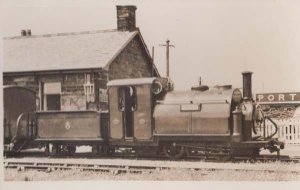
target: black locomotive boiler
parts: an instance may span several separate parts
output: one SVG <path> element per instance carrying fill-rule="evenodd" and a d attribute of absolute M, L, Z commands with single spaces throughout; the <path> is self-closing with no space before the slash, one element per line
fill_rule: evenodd
<path fill-rule="evenodd" d="M 186 156 L 201 156 L 219 158 L 241 156 L 254 157 L 258 156 L 261 149 L 268 149 L 279 154 L 279 149 L 284 147 L 284 143 L 279 141 L 271 136 L 265 138 L 256 132 L 256 127 L 262 127 L 265 119 L 261 113 L 252 97 L 251 80 L 252 72 L 243 72 L 243 92 L 228 85 L 211 87 L 201 85 L 189 91 L 173 91 L 173 84 L 167 78 L 145 78 L 113 80 L 107 83 L 108 93 L 109 111 L 37 111 L 30 113 L 34 117 L 26 117 L 32 121 L 27 123 L 34 133 L 29 138 L 35 142 L 39 142 L 41 146 L 44 146 L 47 154 L 60 154 L 64 153 L 73 154 L 76 150 L 76 146 L 85 145 L 92 145 L 92 151 L 96 154 L 108 155 L 122 149 L 128 149 L 137 154 L 158 154 L 163 153 L 171 159 L 177 159 Z M 22 123 L 18 123 L 16 127 L 22 127 Z M 23 114 L 21 118 L 27 115 Z"/>

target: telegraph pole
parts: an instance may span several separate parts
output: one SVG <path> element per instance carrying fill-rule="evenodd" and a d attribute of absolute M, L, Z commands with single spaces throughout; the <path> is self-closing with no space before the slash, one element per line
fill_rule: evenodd
<path fill-rule="evenodd" d="M 160 44 L 160 46 L 165 46 L 166 48 L 166 77 L 169 78 L 169 48 L 171 47 L 175 47 L 175 46 L 170 44 L 170 40 L 167 39 L 166 44 Z"/>
<path fill-rule="evenodd" d="M 152 62 L 151 75 L 153 78 L 154 74 L 154 46 L 152 46 Z"/>

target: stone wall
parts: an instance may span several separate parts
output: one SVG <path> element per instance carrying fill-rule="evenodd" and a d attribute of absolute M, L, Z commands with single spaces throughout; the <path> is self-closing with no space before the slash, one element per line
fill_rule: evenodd
<path fill-rule="evenodd" d="M 106 110 L 108 106 L 106 102 L 100 102 L 100 93 L 99 94 L 100 89 L 106 89 L 107 77 L 107 72 L 103 70 L 96 72 L 80 72 L 76 73 L 54 74 L 32 75 L 28 74 L 23 76 L 4 76 L 3 85 L 16 85 L 26 87 L 31 89 L 36 92 L 37 97 L 39 97 L 39 84 L 47 82 L 61 82 L 61 110 L 67 111 L 84 110 L 100 110 L 98 109 Z M 90 74 L 91 82 L 94 86 L 95 92 L 93 101 L 87 102 L 85 93 L 84 89 L 85 79 L 85 74 Z M 102 92 L 101 96 L 106 96 Z M 42 98 L 39 99 L 42 100 Z M 102 99 L 106 98 L 101 98 Z"/>
<path fill-rule="evenodd" d="M 138 36 L 136 36 L 127 46 L 114 61 L 110 64 L 109 69 L 109 80 L 127 78 L 151 77 L 151 64 L 149 58 L 147 58 L 146 53 Z"/>
<path fill-rule="evenodd" d="M 61 99 L 61 110 L 67 111 L 74 110 L 85 110 L 86 108 L 86 100 L 84 90 L 85 77 L 85 73 L 80 73 L 76 74 L 67 74 L 63 76 L 62 88 Z"/>
<path fill-rule="evenodd" d="M 31 75 L 13 76 L 11 76 L 5 77 L 5 73 L 4 75 L 3 80 L 3 85 L 15 85 L 19 86 L 26 87 L 37 92 L 38 92 L 38 87 L 37 78 L 35 76 Z"/>

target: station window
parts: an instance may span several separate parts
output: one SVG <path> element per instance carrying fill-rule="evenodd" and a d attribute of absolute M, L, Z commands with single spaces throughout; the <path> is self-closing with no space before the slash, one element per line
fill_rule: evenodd
<path fill-rule="evenodd" d="M 48 83 L 44 83 L 43 88 L 43 110 L 60 110 L 61 108 L 61 83 L 59 82 L 46 82 Z"/>

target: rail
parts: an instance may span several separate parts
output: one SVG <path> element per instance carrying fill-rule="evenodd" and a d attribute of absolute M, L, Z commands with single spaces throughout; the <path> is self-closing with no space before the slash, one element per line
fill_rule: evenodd
<path fill-rule="evenodd" d="M 16 169 L 20 171 L 29 170 L 37 170 L 41 171 L 50 172 L 56 170 L 69 170 L 74 169 L 82 171 L 109 172 L 116 174 L 121 173 L 134 173 L 138 174 L 143 173 L 150 173 L 154 171 L 168 170 L 177 169 L 183 169 L 197 171 L 255 171 L 274 172 L 275 170 L 269 167 L 265 168 L 254 168 L 251 164 L 247 167 L 240 164 L 230 165 L 230 166 L 222 164 L 212 165 L 209 163 L 205 163 L 199 164 L 197 160 L 197 162 L 186 161 L 178 162 L 175 164 L 172 162 L 168 163 L 162 162 L 148 162 L 144 163 L 143 161 L 134 163 L 129 163 L 125 162 L 119 163 L 107 163 L 103 161 L 103 163 L 94 163 L 92 160 L 87 163 L 83 163 L 78 161 L 64 161 L 52 160 L 32 161 L 28 160 L 4 159 L 4 167 L 7 168 Z M 287 172 L 300 173 L 300 169 L 296 167 L 291 171 L 290 169 L 282 168 L 279 172 Z M 299 158 L 292 159 L 290 158 L 285 158 L 279 161 L 286 162 L 286 161 L 299 163 Z M 261 157 L 265 162 L 270 160 L 274 161 L 278 161 L 276 157 Z M 245 160 L 240 160 L 236 159 L 235 162 Z M 278 167 L 276 170 L 278 172 Z"/>

